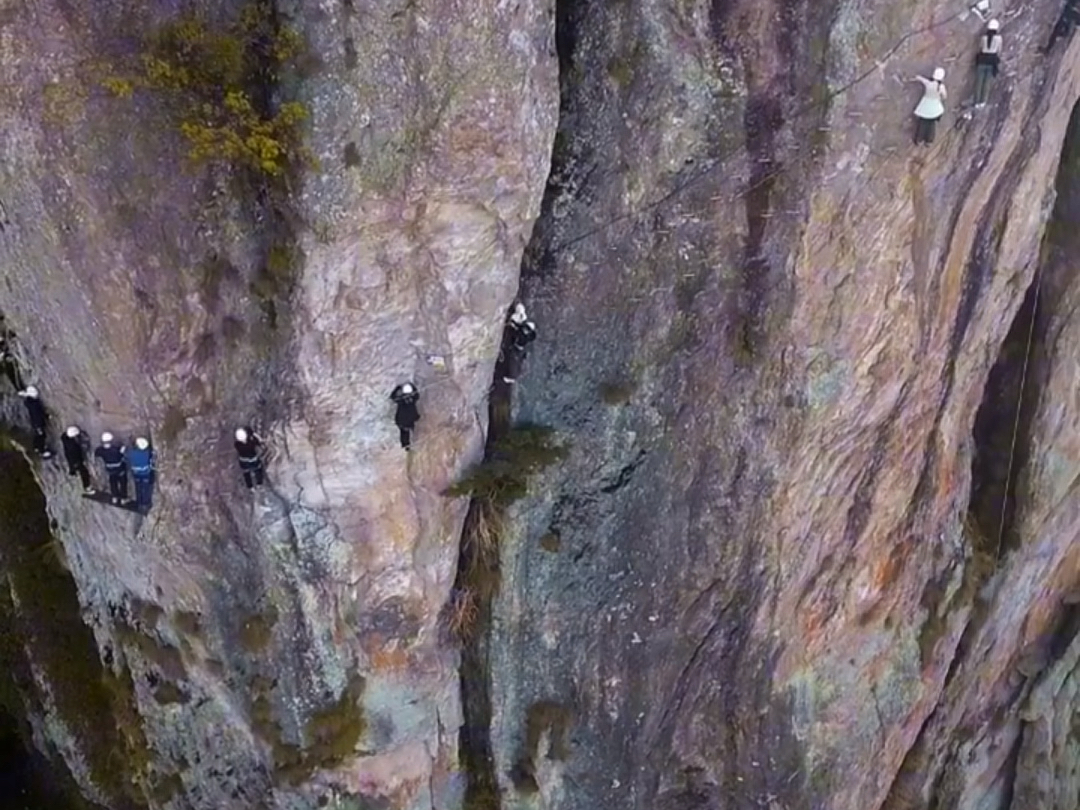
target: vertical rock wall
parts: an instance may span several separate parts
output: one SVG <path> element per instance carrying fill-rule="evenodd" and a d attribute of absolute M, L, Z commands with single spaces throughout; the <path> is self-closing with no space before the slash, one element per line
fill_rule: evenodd
<path fill-rule="evenodd" d="M 1014 454 L 1008 450 L 1014 423 L 1003 400 L 1017 398 L 1025 346 L 1006 345 L 1037 269 L 1069 117 L 1080 91 L 1077 44 L 1061 44 L 1049 58 L 1038 54 L 1058 9 L 1009 6 L 994 10 L 1005 21 L 1006 63 L 986 109 L 971 109 L 972 60 L 982 23 L 957 3 L 590 3 L 562 3 L 558 18 L 563 104 L 552 177 L 523 275 L 523 293 L 543 332 L 515 394 L 515 418 L 555 427 L 572 443 L 572 456 L 516 509 L 502 549 L 504 582 L 491 628 L 492 739 L 503 808 L 855 808 L 1048 806 L 1068 766 L 1068 656 L 1030 691 L 1031 680 L 1068 647 L 1072 532 L 1068 514 L 1067 396 L 1045 382 L 1030 395 Z M 949 109 L 932 148 L 912 147 L 909 115 L 919 97 L 912 76 L 948 69 Z M 998 353 L 1008 368 L 990 379 L 992 446 L 981 446 L 975 418 Z M 979 499 L 1004 506 L 1009 526 L 981 525 Z M 1018 733 L 1030 784 L 1011 794 Z M 1061 339 L 1060 369 L 1040 372 L 1070 389 L 1067 340 Z M 1044 650 L 1034 667 L 1027 657 L 1036 639 Z"/>
<path fill-rule="evenodd" d="M 442 488 L 481 449 L 486 398 L 504 309 L 510 301 L 547 170 L 556 111 L 552 18 L 542 3 L 372 3 L 347 1 L 279 4 L 281 23 L 301 34 L 308 47 L 297 67 L 261 89 L 273 99 L 300 101 L 307 108 L 306 145 L 314 159 L 272 196 L 221 166 L 190 168 L 174 110 L 152 91 L 117 99 L 100 85 L 116 66 L 138 56 L 141 38 L 177 13 L 165 4 L 0 3 L 0 309 L 17 333 L 19 354 L 57 422 L 128 437 L 149 432 L 160 454 L 156 506 L 146 519 L 82 499 L 58 462 L 35 468 L 84 612 L 108 671 L 118 680 L 131 739 L 109 754 L 125 764 L 120 785 L 102 785 L 80 764 L 93 755 L 39 667 L 23 695 L 38 730 L 55 744 L 86 794 L 112 807 L 299 808 L 370 801 L 386 807 L 452 806 L 460 786 L 455 774 L 459 712 L 455 653 L 440 636 L 439 613 L 450 587 L 465 504 L 441 497 Z M 254 422 L 270 445 L 269 488 L 252 496 L 240 483 L 230 432 L 240 422 Z M 388 392 L 407 378 L 419 383 L 423 416 L 411 455 L 399 448 Z M 244 4 L 201 2 L 192 9 L 211 26 L 224 25 Z M 9 578 L 6 586 L 17 607 L 20 586 Z M 32 648 L 20 657 L 35 668 Z"/>

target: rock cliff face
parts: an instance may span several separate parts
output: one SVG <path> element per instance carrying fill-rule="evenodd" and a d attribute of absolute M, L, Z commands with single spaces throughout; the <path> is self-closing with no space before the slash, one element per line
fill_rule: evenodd
<path fill-rule="evenodd" d="M 304 55 L 279 72 L 260 70 L 254 95 L 266 109 L 303 104 L 306 154 L 261 181 L 227 162 L 190 167 L 176 109 L 152 86 L 116 93 L 115 76 L 179 10 L 164 4 L 0 0 L 0 300 L 28 381 L 38 384 L 57 424 L 152 436 L 160 457 L 156 504 L 147 519 L 83 499 L 58 462 L 27 461 L 17 442 L 1 449 L 1 702 L 87 799 L 110 808 L 655 809 L 1075 808 L 1079 791 L 1074 720 L 1080 642 L 1077 474 L 1075 222 L 1080 212 L 1080 43 L 1038 54 L 1057 8 L 1002 8 L 1007 60 L 985 109 L 970 108 L 971 63 L 981 23 L 958 2 L 600 2 L 279 2 L 274 29 L 299 32 Z M 519 292 L 541 330 L 516 387 L 491 380 L 505 308 Z M 948 68 L 949 110 L 930 149 L 911 146 L 912 75 Z M 230 444 L 232 428 L 252 421 L 271 450 L 268 490 L 245 492 Z M 422 418 L 411 454 L 398 447 L 388 392 L 407 378 L 420 385 Z M 193 13 L 215 31 L 249 7 L 202 0 Z M 1 407 L 17 441 L 24 423 L 10 388 Z M 534 446 L 551 427 L 566 457 Z M 442 493 L 463 480 L 473 503 Z"/>
<path fill-rule="evenodd" d="M 27 381 L 37 384 L 57 424 L 151 436 L 159 453 L 156 504 L 146 519 L 84 499 L 58 462 L 34 464 L 45 504 L 29 496 L 18 456 L 6 456 L 4 479 L 21 482 L 21 497 L 6 500 L 4 616 L 18 673 L 16 700 L 37 742 L 58 754 L 87 798 L 109 807 L 298 808 L 322 806 L 334 796 L 340 807 L 452 807 L 461 782 L 455 775 L 459 712 L 456 651 L 440 639 L 439 614 L 451 587 L 465 503 L 439 494 L 482 449 L 487 396 L 501 328 L 547 175 L 558 100 L 552 11 L 539 2 L 301 2 L 280 5 L 274 22 L 305 40 L 304 54 L 288 72 L 263 78 L 251 97 L 305 105 L 307 159 L 286 182 L 258 182 L 227 163 L 192 169 L 175 109 L 153 86 L 117 95 L 103 87 L 140 56 L 142 39 L 178 19 L 171 3 L 5 2 L 0 4 L 1 308 L 14 332 Z M 231 444 L 233 428 L 251 421 L 271 449 L 267 491 L 245 492 Z M 400 448 L 389 391 L 410 378 L 420 386 L 422 419 L 411 455 Z M 200 2 L 191 12 L 210 31 L 224 30 L 252 5 Z M 36 559 L 54 575 L 56 616 L 34 585 Z M 73 584 L 66 591 L 49 550 L 49 519 Z M 267 43 L 220 40 L 222 55 Z"/>
<path fill-rule="evenodd" d="M 523 269 L 523 294 L 545 331 L 515 396 L 515 418 L 554 426 L 572 443 L 571 458 L 545 477 L 532 498 L 514 506 L 490 632 L 493 768 L 507 808 L 974 808 L 1075 807 L 1076 526 L 1073 267 L 1078 147 L 1068 122 L 1080 89 L 1077 44 L 1039 55 L 1058 9 L 1043 5 L 1003 8 L 1007 62 L 986 109 L 971 109 L 972 59 L 981 24 L 958 3 L 732 3 L 573 3 L 558 17 L 564 105 L 544 211 Z M 949 69 L 950 110 L 931 149 L 911 146 L 909 117 L 920 89 L 906 81 L 937 66 Z"/>

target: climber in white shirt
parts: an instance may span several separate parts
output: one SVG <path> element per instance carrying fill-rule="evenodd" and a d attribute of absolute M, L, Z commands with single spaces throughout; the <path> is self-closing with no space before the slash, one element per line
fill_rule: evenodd
<path fill-rule="evenodd" d="M 934 139 L 937 121 L 944 115 L 944 100 L 948 97 L 944 83 L 945 71 L 941 66 L 934 69 L 931 80 L 919 75 L 912 80 L 922 83 L 924 90 L 923 94 L 913 114 L 916 118 L 915 139 L 916 144 L 931 144 Z"/>

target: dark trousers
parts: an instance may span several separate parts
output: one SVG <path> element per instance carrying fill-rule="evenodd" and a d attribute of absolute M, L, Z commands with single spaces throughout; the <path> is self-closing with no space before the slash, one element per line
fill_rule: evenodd
<path fill-rule="evenodd" d="M 993 65 L 985 64 L 976 64 L 975 101 L 976 104 L 984 104 L 987 99 L 990 81 L 995 74 L 995 69 Z"/>
<path fill-rule="evenodd" d="M 510 382 L 516 381 L 519 375 L 526 357 L 526 350 L 512 345 L 506 349 L 502 365 L 502 375 L 504 380 Z"/>
<path fill-rule="evenodd" d="M 409 450 L 411 445 L 411 441 L 412 427 L 407 427 L 399 425 L 399 437 L 402 448 Z"/>
<path fill-rule="evenodd" d="M 47 440 L 45 427 L 33 427 L 33 450 L 39 454 L 44 454 L 47 449 Z"/>
<path fill-rule="evenodd" d="M 127 474 L 125 470 L 115 472 L 109 471 L 109 485 L 111 497 L 115 499 L 127 500 Z"/>
<path fill-rule="evenodd" d="M 70 463 L 68 465 L 69 471 L 69 475 L 74 475 L 78 474 L 81 482 L 84 489 L 89 489 L 91 486 L 91 478 L 88 470 L 84 462 Z"/>
<path fill-rule="evenodd" d="M 150 508 L 152 499 L 152 487 L 153 483 L 152 476 L 133 476 L 136 503 L 140 509 L 147 510 Z"/>
<path fill-rule="evenodd" d="M 244 481 L 247 488 L 251 489 L 255 486 L 262 486 L 264 483 L 264 469 L 261 461 L 251 465 L 241 467 Z"/>
<path fill-rule="evenodd" d="M 936 126 L 938 119 L 925 119 L 916 117 L 915 144 L 929 144 L 934 141 Z"/>

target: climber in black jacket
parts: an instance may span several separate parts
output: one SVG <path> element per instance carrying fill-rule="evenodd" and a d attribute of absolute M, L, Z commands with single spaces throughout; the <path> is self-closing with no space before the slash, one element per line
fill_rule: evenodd
<path fill-rule="evenodd" d="M 234 434 L 234 445 L 246 487 L 250 490 L 257 486 L 263 487 L 265 479 L 265 474 L 262 456 L 262 439 L 249 427 L 237 428 Z"/>
<path fill-rule="evenodd" d="M 398 385 L 389 396 L 396 403 L 395 422 L 398 427 L 401 446 L 408 452 L 411 446 L 411 435 L 420 416 L 417 406 L 419 394 L 412 383 L 408 382 Z"/>
<path fill-rule="evenodd" d="M 43 458 L 49 458 L 54 454 L 47 446 L 47 434 L 48 416 L 45 408 L 41 401 L 38 389 L 32 385 L 19 392 L 19 396 L 23 398 L 33 433 L 33 449 Z"/>
<path fill-rule="evenodd" d="M 104 432 L 101 437 L 101 444 L 95 451 L 94 455 L 102 461 L 108 478 L 110 491 L 110 499 L 113 505 L 121 505 L 128 501 L 127 463 L 123 444 L 114 444 L 114 436 L 108 432 Z"/>
<path fill-rule="evenodd" d="M 62 449 L 69 469 L 69 475 L 79 475 L 85 494 L 94 494 L 95 491 L 91 484 L 91 478 L 86 461 L 86 448 L 89 444 L 87 435 L 77 426 L 69 426 L 61 438 Z"/>
<path fill-rule="evenodd" d="M 528 319 L 524 305 L 517 303 L 508 319 L 504 336 L 504 349 L 500 355 L 503 381 L 508 384 L 513 384 L 519 375 L 527 354 L 528 346 L 538 337 L 535 323 Z"/>

